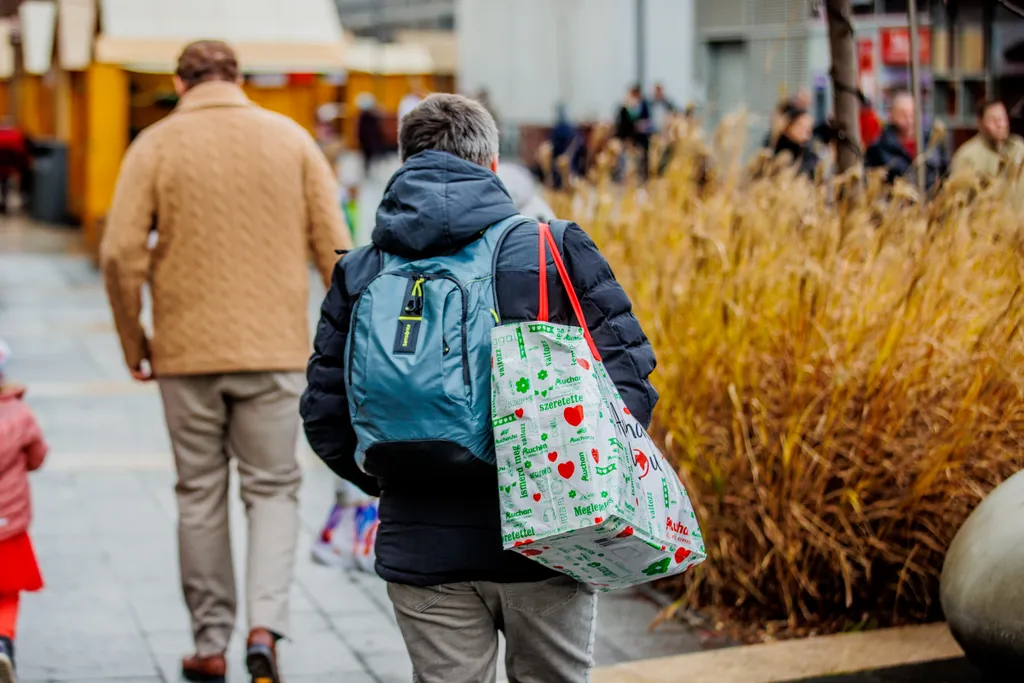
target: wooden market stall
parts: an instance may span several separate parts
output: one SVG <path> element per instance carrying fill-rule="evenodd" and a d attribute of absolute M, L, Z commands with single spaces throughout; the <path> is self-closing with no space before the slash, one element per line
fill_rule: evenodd
<path fill-rule="evenodd" d="M 183 46 L 197 38 L 225 39 L 238 53 L 248 96 L 261 106 L 290 116 L 312 132 L 318 105 L 339 99 L 338 82 L 344 68 L 343 32 L 332 0 L 246 0 L 245 4 L 230 0 L 130 0 L 57 0 L 56 13 L 50 24 L 50 51 L 56 58 L 34 72 L 28 68 L 29 46 L 25 46 L 26 75 L 15 75 L 19 120 L 28 132 L 53 135 L 68 145 L 67 196 L 68 213 L 82 225 L 86 245 L 95 256 L 125 150 L 135 135 L 171 112 L 177 100 L 171 76 Z M 0 48 L 0 76 L 5 66 Z"/>

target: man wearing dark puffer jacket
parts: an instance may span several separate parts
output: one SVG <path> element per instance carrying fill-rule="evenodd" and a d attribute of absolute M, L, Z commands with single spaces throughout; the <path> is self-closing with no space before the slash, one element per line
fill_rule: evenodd
<path fill-rule="evenodd" d="M 503 550 L 495 466 L 465 467 L 454 486 L 450 478 L 405 480 L 371 477 L 356 465 L 357 438 L 350 418 L 346 382 L 346 348 L 354 303 L 381 269 L 382 253 L 417 259 L 456 253 L 481 237 L 488 227 L 518 214 L 510 195 L 496 175 L 499 139 L 493 118 L 477 103 L 457 95 L 432 95 L 402 119 L 399 136 L 403 167 L 391 178 L 378 211 L 372 245 L 347 254 L 339 263 L 325 300 L 308 371 L 308 387 L 301 404 L 306 433 L 312 447 L 334 472 L 380 498 L 376 570 L 385 581 L 419 682 L 426 683 L 476 683 L 495 680 L 499 629 L 507 640 L 506 670 L 510 681 L 587 681 L 592 663 L 597 597 L 590 589 L 523 556 Z M 578 225 L 558 220 L 551 227 L 605 365 L 631 412 L 646 426 L 659 396 L 647 379 L 655 366 L 654 352 L 631 310 L 631 303 L 592 240 Z M 494 288 L 502 325 L 538 318 L 538 224 L 525 220 L 507 232 L 494 257 Z M 550 320 L 562 324 L 577 324 L 567 297 L 560 287 L 552 289 Z M 548 263 L 550 282 L 558 281 L 553 264 Z"/>

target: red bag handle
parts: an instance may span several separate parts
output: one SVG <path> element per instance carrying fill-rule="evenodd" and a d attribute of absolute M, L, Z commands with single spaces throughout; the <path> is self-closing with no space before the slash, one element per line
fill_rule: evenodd
<path fill-rule="evenodd" d="M 539 305 L 538 320 L 542 322 L 549 322 L 549 307 L 547 273 L 546 266 L 548 249 L 549 249 L 564 287 L 567 293 L 577 320 L 595 360 L 602 361 L 601 356 L 587 326 L 578 297 L 571 282 L 566 268 L 547 223 L 539 223 Z"/>

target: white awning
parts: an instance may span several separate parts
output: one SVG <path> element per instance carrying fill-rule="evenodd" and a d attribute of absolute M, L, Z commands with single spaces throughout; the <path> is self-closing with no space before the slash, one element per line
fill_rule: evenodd
<path fill-rule="evenodd" d="M 434 65 L 429 52 L 422 46 L 396 43 L 383 43 L 373 40 L 357 40 L 348 45 L 345 56 L 345 68 L 351 72 L 359 72 L 383 75 L 426 75 L 434 73 Z"/>
<path fill-rule="evenodd" d="M 343 70 L 345 52 L 341 43 L 334 45 L 263 43 L 244 43 L 228 41 L 237 54 L 241 68 L 246 73 L 331 73 Z M 132 71 L 152 73 L 173 73 L 179 56 L 184 48 L 192 40 L 137 40 L 113 38 L 106 35 L 101 35 L 96 39 L 95 60 L 100 63 L 119 64 Z"/>
<path fill-rule="evenodd" d="M 85 70 L 92 61 L 92 50 L 97 27 L 97 13 L 96 0 L 58 0 L 58 20 L 57 33 L 58 47 L 57 51 L 59 66 L 66 70 Z"/>
<path fill-rule="evenodd" d="M 50 70 L 52 59 L 55 34 L 57 11 L 56 4 L 49 0 L 28 0 L 20 5 L 18 12 L 21 32 L 23 58 L 25 71 L 30 74 L 39 75 L 45 74 Z"/>
<path fill-rule="evenodd" d="M 458 66 L 458 59 L 457 40 L 454 32 L 435 30 L 401 30 L 396 32 L 395 37 L 397 43 L 402 44 L 419 46 L 427 50 L 432 59 L 435 73 L 446 74 L 455 74 Z"/>
<path fill-rule="evenodd" d="M 167 73 L 173 72 L 179 52 L 187 43 L 201 39 L 217 39 L 226 41 L 237 51 L 242 71 L 249 73 L 297 72 L 328 73 L 344 69 L 344 45 L 342 29 L 333 0 L 155 0 L 100 0 L 102 33 L 96 41 L 95 58 L 97 62 L 118 64 L 133 70 Z"/>

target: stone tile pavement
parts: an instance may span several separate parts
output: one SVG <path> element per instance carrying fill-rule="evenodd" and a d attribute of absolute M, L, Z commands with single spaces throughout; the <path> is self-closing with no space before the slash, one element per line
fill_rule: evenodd
<path fill-rule="evenodd" d="M 53 448 L 47 464 L 32 477 L 35 513 L 32 533 L 47 584 L 45 591 L 24 596 L 18 643 L 20 673 L 25 682 L 130 681 L 136 683 L 179 681 L 179 657 L 191 649 L 189 622 L 178 589 L 172 462 L 156 387 L 131 383 L 123 365 L 98 274 L 84 257 L 74 252 L 74 232 L 38 228 L 18 219 L 0 218 L 0 334 L 15 351 L 8 375 L 29 386 L 29 399 Z M 327 681 L 390 683 L 411 680 L 411 669 L 381 581 L 377 577 L 316 566 L 309 560 L 309 545 L 332 499 L 332 477 L 303 444 L 299 446 L 306 478 L 301 495 L 302 534 L 292 595 L 294 638 L 281 646 L 282 667 L 288 683 Z M 600 666 L 697 649 L 695 636 L 673 623 L 647 633 L 657 608 L 637 594 L 623 593 L 603 598 L 596 657 Z M 243 569 L 244 515 L 236 494 L 232 514 L 236 571 Z M 230 648 L 231 683 L 243 681 L 241 648 L 245 619 L 240 613 L 238 630 Z M 314 285 L 310 305 L 314 317 L 322 292 Z"/>

